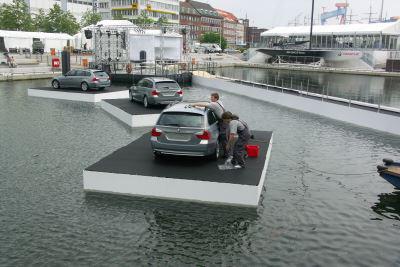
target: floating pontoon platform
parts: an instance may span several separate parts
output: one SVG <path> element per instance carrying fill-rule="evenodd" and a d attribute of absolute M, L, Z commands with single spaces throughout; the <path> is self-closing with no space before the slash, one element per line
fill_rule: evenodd
<path fill-rule="evenodd" d="M 84 190 L 88 191 L 118 194 L 182 200 L 233 205 L 258 206 L 266 176 L 267 169 L 271 153 L 273 136 L 272 132 L 253 131 L 255 138 L 251 143 L 260 146 L 259 156 L 255 158 L 247 158 L 245 169 L 221 170 L 218 165 L 224 164 L 223 160 L 218 161 L 202 158 L 166 156 L 160 159 L 154 159 L 150 143 L 150 135 L 146 134 L 128 145 L 107 156 L 83 171 L 83 180 Z"/>
<path fill-rule="evenodd" d="M 154 126 L 162 110 L 162 107 L 156 107 L 146 108 L 141 104 L 136 102 L 132 102 L 128 98 L 124 99 L 103 100 L 101 103 L 101 107 L 112 115 L 117 118 L 131 127 L 139 127 Z"/>
<path fill-rule="evenodd" d="M 111 86 L 99 91 L 97 90 L 93 90 L 83 91 L 79 89 L 70 88 L 64 89 L 55 89 L 51 87 L 28 88 L 28 95 L 31 96 L 47 98 L 66 100 L 88 102 L 93 102 L 91 103 L 99 102 L 104 99 L 110 99 L 129 98 L 129 92 L 126 87 L 116 86 Z"/>

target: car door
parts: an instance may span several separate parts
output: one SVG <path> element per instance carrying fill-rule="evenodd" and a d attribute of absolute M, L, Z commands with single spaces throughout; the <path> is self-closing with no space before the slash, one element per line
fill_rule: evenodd
<path fill-rule="evenodd" d="M 208 110 L 207 115 L 208 125 L 209 129 L 208 130 L 210 131 L 213 141 L 214 141 L 218 138 L 219 134 L 218 120 L 216 115 L 215 114 L 212 110 Z"/>
<path fill-rule="evenodd" d="M 136 86 L 132 86 L 131 90 L 133 98 L 137 100 L 142 101 L 142 98 L 140 92 L 140 87 L 141 89 L 144 85 L 145 80 L 141 79 L 143 80 L 140 80 Z"/>
<path fill-rule="evenodd" d="M 148 79 L 146 79 L 146 82 L 144 87 L 143 88 L 143 99 L 145 95 L 146 97 L 147 95 L 148 99 L 150 98 L 154 98 L 154 96 L 152 96 L 153 86 L 153 81 L 152 81 Z"/>
<path fill-rule="evenodd" d="M 72 86 L 72 82 L 76 72 L 75 70 L 70 70 L 70 71 L 65 74 L 65 75 L 60 77 L 59 80 L 61 88 L 62 87 L 70 87 Z"/>
<path fill-rule="evenodd" d="M 79 70 L 77 70 L 74 75 L 71 82 L 71 86 L 75 88 L 80 88 L 81 86 L 82 81 L 86 80 L 85 71 Z"/>

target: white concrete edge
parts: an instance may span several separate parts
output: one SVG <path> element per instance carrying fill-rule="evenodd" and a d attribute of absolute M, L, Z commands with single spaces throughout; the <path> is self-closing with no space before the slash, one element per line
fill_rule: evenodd
<path fill-rule="evenodd" d="M 64 100 L 76 101 L 87 102 L 95 103 L 95 98 L 93 93 L 92 95 L 86 94 L 74 93 L 50 91 L 28 88 L 28 96 L 47 98 Z"/>
<path fill-rule="evenodd" d="M 251 85 L 258 85 L 260 86 L 273 88 L 280 89 L 286 92 L 295 92 L 301 95 L 312 96 L 318 98 L 322 101 L 325 99 L 327 99 L 348 104 L 353 104 L 357 105 L 376 109 L 378 111 L 379 109 L 398 113 L 400 114 L 400 109 L 383 105 L 369 103 L 355 100 L 353 100 L 342 98 L 326 95 L 304 91 L 297 89 L 293 89 L 271 84 L 257 83 L 259 82 L 244 81 L 227 77 L 219 76 L 215 76 L 215 78 L 235 82 L 239 82 L 242 84 L 250 86 Z"/>
<path fill-rule="evenodd" d="M 129 92 L 127 88 L 126 90 L 104 93 L 95 94 L 95 102 L 99 102 L 106 99 L 116 99 L 129 98 Z"/>
<path fill-rule="evenodd" d="M 219 204 L 237 205 L 246 206 L 257 207 L 259 198 L 257 186 L 243 185 L 194 180 L 190 180 L 158 177 L 137 175 L 120 174 L 89 171 L 83 170 L 83 180 L 84 190 L 88 191 L 127 195 L 151 197 L 192 201 Z"/>
<path fill-rule="evenodd" d="M 276 104 L 294 109 L 319 115 L 333 119 L 349 123 L 368 128 L 393 134 L 400 135 L 400 116 L 395 116 L 354 107 L 350 107 L 346 105 L 342 105 L 300 96 L 292 95 L 270 90 L 230 82 L 226 80 L 211 78 L 205 78 L 197 75 L 193 75 L 193 85 L 196 85 L 223 91 L 242 96 Z"/>
<path fill-rule="evenodd" d="M 263 171 L 262 172 L 260 181 L 258 187 L 258 198 L 257 202 L 259 202 L 260 196 L 261 198 L 262 191 L 265 181 L 267 175 L 267 171 L 271 155 L 272 151 L 273 138 L 273 134 L 272 133 L 270 141 L 268 145 L 268 149 L 266 155 Z"/>
<path fill-rule="evenodd" d="M 109 92 L 94 94 L 89 94 L 76 92 L 54 91 L 43 90 L 31 88 L 28 88 L 28 96 L 56 99 L 75 101 L 87 102 L 96 103 L 101 101 L 104 99 L 113 99 L 128 98 L 129 96 L 128 90 L 119 91 L 113 92 Z"/>
<path fill-rule="evenodd" d="M 132 127 L 150 127 L 155 125 L 158 119 L 159 115 L 160 114 L 154 114 L 136 115 L 132 115 L 113 105 L 105 101 L 101 101 L 101 107 L 106 111 L 129 126 Z"/>
<path fill-rule="evenodd" d="M 105 101 L 101 101 L 101 105 L 102 109 L 123 122 L 132 127 L 133 125 L 133 116 L 111 104 Z"/>
<path fill-rule="evenodd" d="M 155 125 L 160 115 L 161 114 L 148 114 L 144 115 L 134 115 L 132 119 L 132 127 L 151 127 Z"/>

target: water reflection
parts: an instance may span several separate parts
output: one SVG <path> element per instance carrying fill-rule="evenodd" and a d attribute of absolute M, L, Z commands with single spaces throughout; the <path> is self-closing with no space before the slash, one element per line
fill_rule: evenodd
<path fill-rule="evenodd" d="M 400 191 L 396 191 L 392 193 L 388 193 L 380 194 L 379 197 L 379 202 L 375 203 L 375 205 L 371 207 L 373 211 L 382 216 L 386 218 L 400 221 Z"/>
<path fill-rule="evenodd" d="M 240 207 L 214 205 L 137 197 L 116 196 L 93 193 L 85 193 L 85 204 L 91 213 L 100 213 L 99 217 L 106 213 L 111 212 L 115 217 L 123 216 L 122 221 L 134 213 L 136 217 L 141 216 L 145 221 L 147 235 L 139 241 L 140 250 L 154 263 L 166 264 L 177 263 L 190 265 L 196 262 L 202 265 L 224 264 L 233 265 L 251 245 L 248 232 L 250 226 L 259 219 L 257 209 Z M 222 255 L 235 255 L 227 262 L 221 262 Z"/>
<path fill-rule="evenodd" d="M 233 78 L 286 87 L 322 94 L 360 101 L 400 108 L 400 91 L 396 89 L 400 88 L 400 78 L 394 77 L 384 77 L 360 75 L 324 73 L 285 70 L 261 69 L 233 67 L 216 69 L 217 75 Z"/>

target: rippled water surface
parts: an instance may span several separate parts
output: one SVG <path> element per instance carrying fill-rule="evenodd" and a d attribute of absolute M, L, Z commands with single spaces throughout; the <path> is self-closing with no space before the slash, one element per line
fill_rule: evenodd
<path fill-rule="evenodd" d="M 134 266 L 138 265 L 175 266 L 211 266 L 215 265 L 234 266 L 391 266 L 400 265 L 400 193 L 375 173 L 375 167 L 384 156 L 400 160 L 400 141 L 399 137 L 280 107 L 275 105 L 227 94 L 222 95 L 225 105 L 246 120 L 253 129 L 274 131 L 274 144 L 262 199 L 258 209 L 195 204 L 183 202 L 83 193 L 82 170 L 110 153 L 134 140 L 149 130 L 145 128 L 132 130 L 103 111 L 98 105 L 31 97 L 27 96 L 26 87 L 47 85 L 49 81 L 0 82 L 0 266 L 23 266 L 27 265 L 46 266 Z M 198 88 L 185 89 L 185 99 L 208 99 L 209 90 Z"/>

